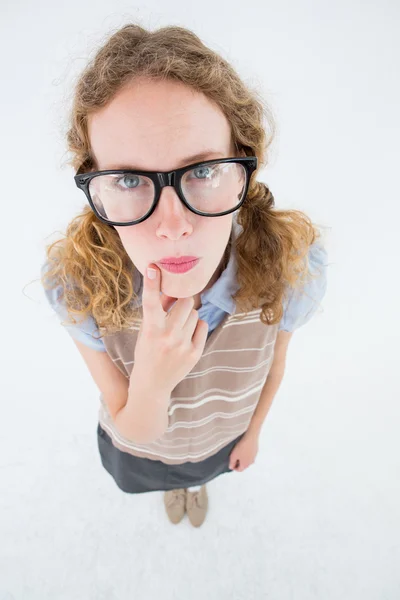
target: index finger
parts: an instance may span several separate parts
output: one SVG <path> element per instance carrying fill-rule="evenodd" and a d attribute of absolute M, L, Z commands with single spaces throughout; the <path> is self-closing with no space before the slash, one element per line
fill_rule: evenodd
<path fill-rule="evenodd" d="M 168 311 L 177 299 L 166 295 L 161 290 L 161 271 L 154 263 L 150 263 L 147 267 L 156 271 L 156 276 L 154 279 L 150 279 L 146 270 L 145 276 L 143 278 L 143 288 L 142 297 L 143 317 L 152 321 L 166 318 L 165 317 L 166 311 Z"/>

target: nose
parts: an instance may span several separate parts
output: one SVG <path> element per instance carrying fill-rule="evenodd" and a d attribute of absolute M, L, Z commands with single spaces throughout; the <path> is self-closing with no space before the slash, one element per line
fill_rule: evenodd
<path fill-rule="evenodd" d="M 155 211 L 160 213 L 164 216 L 170 217 L 171 215 L 175 218 L 179 217 L 181 218 L 185 215 L 187 216 L 193 213 L 185 205 L 181 200 L 176 191 L 172 185 L 168 185 L 163 187 L 161 191 L 159 201 Z"/>
<path fill-rule="evenodd" d="M 171 239 L 178 239 L 183 236 L 187 236 L 191 234 L 193 230 L 191 215 L 195 216 L 183 203 L 172 186 L 167 186 L 162 189 L 157 207 L 153 214 L 157 224 L 157 235 L 167 237 Z"/>

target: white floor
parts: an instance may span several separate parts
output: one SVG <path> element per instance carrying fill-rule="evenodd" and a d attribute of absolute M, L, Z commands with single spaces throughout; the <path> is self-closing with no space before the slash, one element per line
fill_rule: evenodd
<path fill-rule="evenodd" d="M 96 444 L 97 393 L 67 333 L 53 325 L 44 335 L 60 348 L 65 339 L 62 365 L 51 355 L 40 359 L 48 364 L 37 372 L 33 392 L 26 391 L 7 412 L 13 424 L 24 411 L 20 429 L 2 424 L 2 491 L 0 498 L 1 562 L 0 600 L 85 600 L 143 598 L 211 599 L 340 600 L 396 600 L 400 597 L 399 498 L 399 453 L 397 425 L 389 415 L 390 406 L 399 406 L 394 396 L 395 376 L 382 391 L 371 367 L 352 366 L 334 355 L 327 340 L 335 334 L 326 327 L 327 316 L 317 317 L 293 337 L 283 382 L 265 422 L 256 463 L 242 473 L 228 473 L 209 483 L 209 512 L 202 528 L 194 529 L 186 518 L 178 525 L 171 524 L 165 515 L 161 492 L 135 496 L 122 493 L 101 465 Z M 51 381 L 64 378 L 65 384 L 57 394 L 52 391 Z M 314 362 L 317 368 L 307 371 L 307 363 Z M 64 415 L 59 407 L 69 406 Z"/>
<path fill-rule="evenodd" d="M 228 2 L 204 0 L 189 11 L 187 2 L 151 0 L 134 4 L 115 0 L 31 3 L 21 0 L 0 11 L 1 69 L 3 87 L 1 253 L 2 350 L 0 407 L 0 600 L 400 600 L 400 543 L 399 224 L 400 220 L 399 179 L 400 90 L 398 74 L 400 5 L 395 2 Z M 39 277 L 45 246 L 64 234 L 67 225 L 85 204 L 73 181 L 73 170 L 65 165 L 67 106 L 75 79 L 111 30 L 135 20 L 152 29 L 171 23 L 189 27 L 233 64 L 245 81 L 260 91 L 276 114 L 278 135 L 268 168 L 259 178 L 270 185 L 278 208 L 296 208 L 330 230 L 328 288 L 321 312 L 294 334 L 289 349 L 285 376 L 265 422 L 256 463 L 243 473 L 228 473 L 209 483 L 209 514 L 201 529 L 192 528 L 187 518 L 176 527 L 167 520 L 161 492 L 135 496 L 122 493 L 101 465 L 96 436 L 99 393 L 73 342 L 49 308 L 38 284 L 27 285 Z"/>

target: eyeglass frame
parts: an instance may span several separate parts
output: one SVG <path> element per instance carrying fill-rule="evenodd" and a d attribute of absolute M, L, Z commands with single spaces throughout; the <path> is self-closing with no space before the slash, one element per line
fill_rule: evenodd
<path fill-rule="evenodd" d="M 163 187 L 172 186 L 180 199 L 187 208 L 192 212 L 201 216 L 212 217 L 222 216 L 234 212 L 240 208 L 246 199 L 252 173 L 257 169 L 258 161 L 256 156 L 245 157 L 234 157 L 208 160 L 199 162 L 166 172 L 150 171 L 131 169 L 114 169 L 83 173 L 77 172 L 77 174 L 73 177 L 78 188 L 83 190 L 92 209 L 98 218 L 107 225 L 114 226 L 129 226 L 139 224 L 151 216 L 157 207 Z M 181 179 L 186 172 L 200 166 L 221 163 L 233 163 L 233 161 L 243 165 L 246 170 L 247 178 L 245 189 L 242 200 L 234 209 L 212 214 L 202 212 L 189 205 L 184 196 L 181 187 Z M 155 194 L 153 203 L 148 213 L 141 218 L 130 222 L 120 222 L 107 220 L 100 215 L 93 202 L 89 190 L 89 186 L 90 182 L 94 177 L 109 174 L 127 174 L 142 175 L 147 177 L 152 180 L 155 190 Z"/>

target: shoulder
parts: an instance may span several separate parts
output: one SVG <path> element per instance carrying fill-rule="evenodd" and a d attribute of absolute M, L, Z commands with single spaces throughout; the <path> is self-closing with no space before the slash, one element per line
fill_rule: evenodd
<path fill-rule="evenodd" d="M 310 246 L 308 254 L 309 268 L 309 278 L 304 286 L 300 291 L 290 287 L 287 299 L 284 305 L 284 313 L 278 329 L 280 331 L 292 332 L 296 329 L 307 323 L 317 311 L 326 292 L 327 286 L 327 252 L 325 246 L 319 241 Z"/>
<path fill-rule="evenodd" d="M 51 289 L 47 289 L 43 286 L 43 290 L 48 303 L 60 321 L 68 321 L 63 326 L 72 338 L 84 344 L 97 351 L 106 351 L 103 341 L 100 339 L 96 339 L 99 331 L 96 323 L 92 316 L 88 316 L 85 320 L 80 320 L 76 316 L 77 324 L 69 323 L 69 314 L 62 298 L 62 294 L 63 288 L 61 284 Z M 47 270 L 50 264 L 46 261 L 41 268 L 42 276 Z"/>

